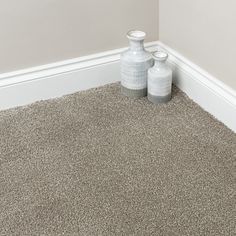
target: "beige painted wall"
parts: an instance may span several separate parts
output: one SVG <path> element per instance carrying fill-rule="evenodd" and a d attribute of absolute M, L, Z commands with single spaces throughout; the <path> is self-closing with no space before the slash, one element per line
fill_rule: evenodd
<path fill-rule="evenodd" d="M 147 41 L 154 41 L 158 39 L 158 0 L 120 0 L 116 1 L 110 0 L 22 0 L 0 0 L 0 73 L 31 67 L 82 56 L 107 50 L 123 47 L 127 45 L 127 41 L 125 35 L 128 30 L 135 28 L 146 31 L 148 36 Z"/>
<path fill-rule="evenodd" d="M 236 0 L 230 0 L 224 1 L 220 0 L 160 0 L 159 7 L 159 29 L 160 39 L 162 42 L 175 49 L 182 54 L 231 87 L 236 90 Z"/>

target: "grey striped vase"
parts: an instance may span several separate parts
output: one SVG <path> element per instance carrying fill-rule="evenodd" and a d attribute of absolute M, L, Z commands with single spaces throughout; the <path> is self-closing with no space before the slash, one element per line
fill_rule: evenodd
<path fill-rule="evenodd" d="M 147 52 L 144 47 L 144 41 L 146 34 L 141 31 L 131 31 L 126 34 L 130 42 L 130 46 L 128 50 L 121 55 L 121 90 L 122 94 L 128 97 L 133 98 L 139 98 L 147 96 L 147 81 L 148 69 L 153 66 L 154 62 L 151 53 Z"/>

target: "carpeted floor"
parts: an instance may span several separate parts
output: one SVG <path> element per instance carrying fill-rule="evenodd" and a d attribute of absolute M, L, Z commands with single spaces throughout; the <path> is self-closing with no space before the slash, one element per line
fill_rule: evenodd
<path fill-rule="evenodd" d="M 145 99 L 131 100 L 120 95 L 118 83 L 100 88 L 79 93 L 54 100 L 39 102 L 26 107 L 0 112 L 0 235 L 80 235 L 84 236 L 109 235 L 165 235 L 169 236 L 200 235 L 236 235 L 236 135 L 190 100 L 181 92 L 175 88 L 173 100 L 166 105 L 154 106 Z"/>

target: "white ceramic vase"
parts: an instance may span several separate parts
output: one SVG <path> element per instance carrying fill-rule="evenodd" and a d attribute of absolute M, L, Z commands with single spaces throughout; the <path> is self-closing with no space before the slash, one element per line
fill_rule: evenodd
<path fill-rule="evenodd" d="M 121 91 L 123 95 L 133 98 L 138 98 L 143 97 L 147 95 L 147 77 L 148 69 L 153 66 L 154 61 L 152 57 L 151 53 L 147 52 L 144 47 L 144 40 L 146 36 L 145 32 L 139 31 L 131 31 L 126 34 L 130 42 L 130 46 L 128 50 L 124 52 L 121 56 Z"/>
<path fill-rule="evenodd" d="M 168 102 L 171 98 L 172 82 L 172 72 L 171 68 L 167 65 L 166 61 L 168 57 L 168 54 L 164 52 L 160 51 L 157 52 L 153 54 L 153 58 L 155 59 L 155 63 L 153 67 L 149 69 L 148 74 L 148 100 L 155 104 L 164 103 Z"/>

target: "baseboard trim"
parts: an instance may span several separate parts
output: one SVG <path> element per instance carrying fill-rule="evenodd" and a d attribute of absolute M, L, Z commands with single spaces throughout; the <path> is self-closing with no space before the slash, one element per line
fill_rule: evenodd
<path fill-rule="evenodd" d="M 120 54 L 127 48 L 122 48 L 114 50 L 51 64 L 27 69 L 9 73 L 0 74 L 0 110 L 6 109 L 29 104 L 37 101 L 49 99 L 96 87 L 115 82 L 120 81 Z M 168 61 L 172 68 L 174 73 L 174 84 L 178 87 L 203 108 L 235 132 L 236 132 L 236 92 L 180 54 L 171 48 L 161 42 L 150 42 L 145 45 L 148 50 L 153 52 L 161 48 L 169 53 L 169 57 Z"/>
<path fill-rule="evenodd" d="M 203 109 L 207 111 L 235 132 L 236 132 L 236 91 L 235 91 L 220 81 L 186 58 L 176 51 L 161 42 L 158 42 L 158 47 L 163 49 L 168 52 L 169 56 L 168 60 L 173 70 L 174 74 L 174 84 L 187 94 L 190 98 L 200 105 Z"/>
<path fill-rule="evenodd" d="M 119 49 L 113 50 L 82 57 L 32 68 L 22 70 L 8 73 L 0 74 L 0 110 L 26 105 L 34 102 L 58 97 L 87 89 L 101 86 L 110 83 L 120 81 L 120 53 L 128 48 L 121 48 Z M 151 52 L 156 50 L 157 46 L 157 42 L 145 43 L 145 47 Z"/>

